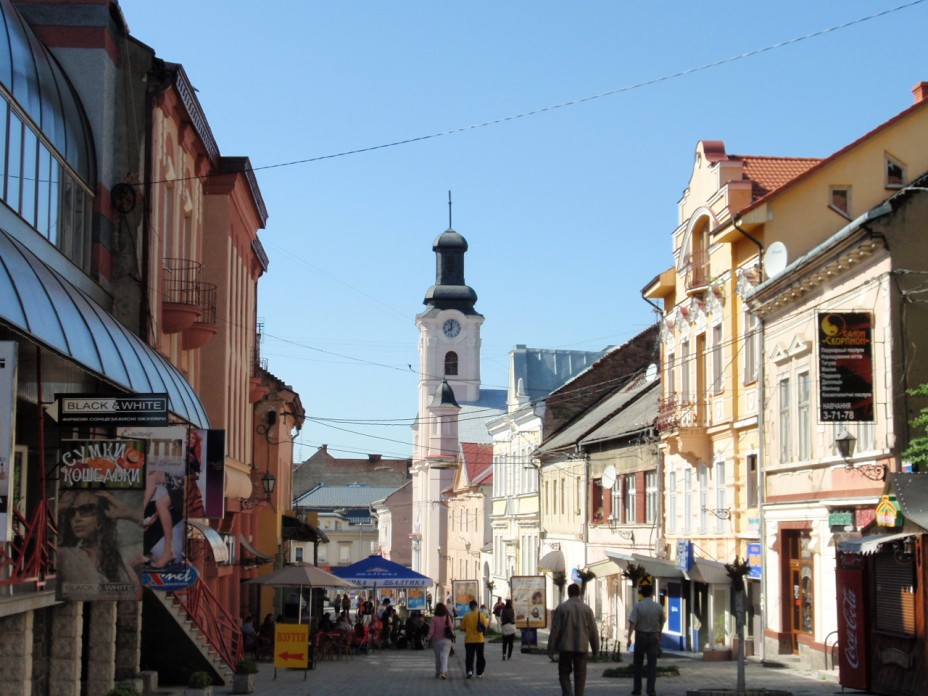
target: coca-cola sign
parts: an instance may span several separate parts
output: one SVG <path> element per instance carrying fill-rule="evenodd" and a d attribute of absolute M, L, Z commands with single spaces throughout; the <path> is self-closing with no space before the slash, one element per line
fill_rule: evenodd
<path fill-rule="evenodd" d="M 868 626 L 865 602 L 865 570 L 859 554 L 847 554 L 839 552 L 836 577 L 837 581 L 837 603 L 839 642 L 839 681 L 842 686 L 862 690 L 869 689 L 868 638 Z"/>

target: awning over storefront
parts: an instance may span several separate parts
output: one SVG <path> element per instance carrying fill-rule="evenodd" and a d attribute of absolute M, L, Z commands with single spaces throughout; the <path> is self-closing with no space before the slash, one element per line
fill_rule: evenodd
<path fill-rule="evenodd" d="M 601 578 L 622 573 L 623 569 L 620 565 L 613 560 L 608 558 L 594 563 L 587 566 L 587 570 L 592 571 L 597 578 Z"/>
<path fill-rule="evenodd" d="M 718 584 L 731 585 L 731 579 L 727 574 L 724 563 L 703 558 L 694 558 L 693 567 L 685 575 L 692 581 L 708 584 Z"/>
<path fill-rule="evenodd" d="M 0 320 L 48 349 L 73 361 L 99 378 L 132 394 L 168 393 L 169 410 L 183 420 L 199 428 L 209 428 L 209 421 L 205 409 L 191 386 L 180 371 L 162 356 L 114 318 L 87 295 L 69 282 L 6 232 L 0 229 Z"/>
<path fill-rule="evenodd" d="M 928 474 L 922 473 L 896 473 L 891 476 L 890 487 L 900 505 L 904 518 L 916 524 L 923 529 L 928 529 Z"/>
<path fill-rule="evenodd" d="M 538 561 L 538 570 L 545 572 L 566 572 L 566 564 L 564 555 L 561 550 L 557 549 L 548 553 Z"/>
<path fill-rule="evenodd" d="M 844 553 L 867 555 L 872 554 L 877 552 L 883 544 L 889 543 L 909 537 L 915 536 L 916 532 L 902 532 L 904 533 L 879 534 L 841 541 L 838 544 L 838 550 Z"/>
<path fill-rule="evenodd" d="M 643 567 L 648 574 L 655 578 L 672 579 L 683 578 L 683 573 L 672 561 L 634 553 L 630 555 L 614 552 L 607 551 L 606 556 L 618 565 L 622 571 L 627 570 L 629 564 L 635 564 Z"/>
<path fill-rule="evenodd" d="M 273 562 L 273 558 L 266 556 L 254 548 L 241 533 L 239 536 L 239 542 L 243 549 L 253 556 L 258 565 Z"/>
<path fill-rule="evenodd" d="M 291 515 L 283 515 L 281 519 L 282 521 L 282 535 L 284 539 L 296 541 L 304 541 L 324 543 L 328 543 L 329 539 L 321 530 L 311 523 L 303 522 Z"/>
<path fill-rule="evenodd" d="M 187 524 L 200 532 L 204 537 L 208 543 L 212 552 L 215 563 L 218 564 L 228 563 L 230 561 L 228 548 L 220 534 L 208 525 L 197 521 L 188 519 Z"/>

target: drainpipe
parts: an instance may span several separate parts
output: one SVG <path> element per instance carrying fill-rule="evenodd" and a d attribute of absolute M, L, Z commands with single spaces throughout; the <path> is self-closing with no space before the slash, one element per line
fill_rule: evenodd
<path fill-rule="evenodd" d="M 765 367 L 764 320 L 758 316 L 758 405 L 759 410 L 757 422 L 758 443 L 757 447 L 758 487 L 757 496 L 760 518 L 760 532 L 761 552 L 765 558 L 766 532 L 765 505 L 765 477 L 764 468 L 765 452 L 764 443 L 765 431 L 764 427 L 765 379 Z M 762 664 L 766 659 L 766 643 L 765 638 L 767 605 L 766 601 L 768 585 L 768 568 L 762 563 L 760 607 L 761 623 L 759 641 L 760 655 Z M 759 262 L 758 264 L 759 282 L 763 282 L 763 258 L 764 246 L 759 240 L 739 226 L 740 216 L 734 215 L 732 221 L 734 228 L 758 247 Z"/>

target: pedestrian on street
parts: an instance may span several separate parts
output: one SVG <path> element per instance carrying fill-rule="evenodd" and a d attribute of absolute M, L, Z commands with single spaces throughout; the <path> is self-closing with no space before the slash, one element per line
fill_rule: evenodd
<path fill-rule="evenodd" d="M 499 620 L 501 625 L 503 660 L 511 660 L 515 636 L 517 632 L 515 624 L 515 611 L 510 597 L 506 602 L 501 611 Z"/>
<path fill-rule="evenodd" d="M 478 603 L 473 599 L 469 604 L 470 611 L 461 619 L 461 629 L 465 631 L 465 666 L 466 678 L 474 677 L 474 663 L 476 658 L 476 675 L 478 679 L 483 677 L 486 665 L 484 653 L 485 635 L 488 625 L 487 621 L 478 609 Z"/>
<path fill-rule="evenodd" d="M 554 652 L 558 651 L 558 674 L 563 696 L 583 696 L 585 687 L 587 668 L 587 651 L 590 649 L 594 658 L 599 654 L 599 637 L 594 615 L 591 608 L 580 598 L 580 586 L 572 582 L 568 587 L 568 599 L 559 606 L 555 611 L 548 643 L 548 655 L 553 659 Z M 571 675 L 573 671 L 573 689 L 571 683 Z"/>
<path fill-rule="evenodd" d="M 634 680 L 632 696 L 640 696 L 641 692 L 642 673 L 645 657 L 647 657 L 647 675 L 646 692 L 648 696 L 655 696 L 657 663 L 662 629 L 665 622 L 665 613 L 663 607 L 653 600 L 653 585 L 641 585 L 638 590 L 642 598 L 634 606 L 629 617 L 628 639 L 629 645 L 634 640 Z"/>
<path fill-rule="evenodd" d="M 436 674 L 436 678 L 447 679 L 448 660 L 452 645 L 455 639 L 454 626 L 448 611 L 443 603 L 439 602 L 434 606 L 434 615 L 430 622 L 428 633 L 429 641 L 434 653 Z"/>

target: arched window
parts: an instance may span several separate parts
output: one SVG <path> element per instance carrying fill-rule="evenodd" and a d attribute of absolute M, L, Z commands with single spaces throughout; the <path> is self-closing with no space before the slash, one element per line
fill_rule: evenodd
<path fill-rule="evenodd" d="M 449 351 L 445 356 L 444 375 L 458 375 L 458 358 L 457 353 L 453 351 Z"/>

